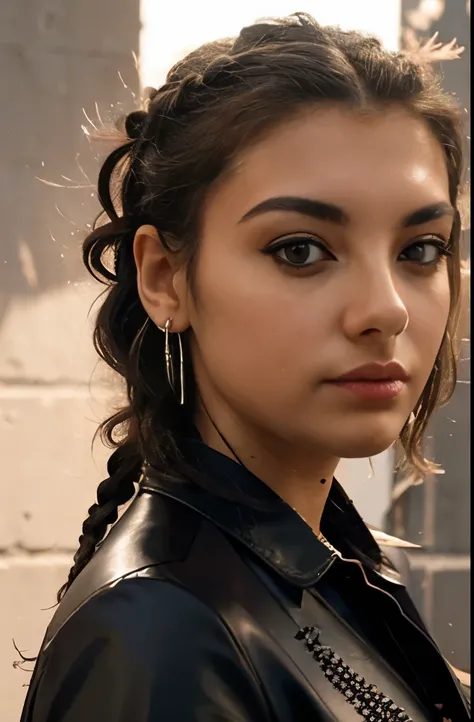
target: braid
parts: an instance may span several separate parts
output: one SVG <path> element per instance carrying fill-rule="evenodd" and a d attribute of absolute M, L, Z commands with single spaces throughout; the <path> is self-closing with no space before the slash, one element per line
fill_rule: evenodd
<path fill-rule="evenodd" d="M 139 480 L 142 464 L 141 456 L 130 442 L 129 442 L 122 445 L 113 452 L 107 464 L 108 478 L 101 482 L 97 491 L 97 502 L 90 507 L 88 511 L 89 516 L 84 522 L 82 528 L 82 534 L 79 539 L 79 547 L 74 557 L 74 563 L 69 573 L 67 581 L 58 591 L 57 598 L 59 603 L 66 592 L 82 570 L 91 559 L 98 545 L 104 537 L 108 526 L 115 523 L 118 517 L 118 507 L 124 504 L 132 498 L 135 492 L 135 483 Z"/>

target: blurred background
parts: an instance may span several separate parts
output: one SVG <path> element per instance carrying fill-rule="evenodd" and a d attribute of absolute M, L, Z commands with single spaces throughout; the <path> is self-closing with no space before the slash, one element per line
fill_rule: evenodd
<path fill-rule="evenodd" d="M 218 6 L 212 0 L 164 2 L 149 0 L 0 0 L 0 96 L 3 100 L 0 127 L 0 453 L 2 467 L 0 525 L 0 721 L 18 722 L 29 674 L 13 666 L 18 656 L 12 638 L 26 655 L 36 655 L 59 588 L 66 577 L 88 507 L 94 502 L 96 486 L 104 476 L 108 450 L 90 444 L 98 423 L 118 400 L 113 381 L 96 361 L 91 342 L 93 304 L 102 289 L 86 277 L 80 257 L 80 244 L 97 210 L 94 186 L 98 168 L 96 149 L 90 146 L 88 133 L 135 107 L 141 87 L 160 85 L 170 64 L 199 43 L 232 34 L 258 18 L 307 11 L 321 23 L 375 33 L 390 50 L 430 37 L 437 30 L 445 43 L 454 37 L 467 48 L 461 59 L 443 66 L 445 89 L 457 96 L 466 112 L 466 135 L 469 117 L 470 0 L 330 0 L 248 0 Z M 462 321 L 463 350 L 457 390 L 451 403 L 437 414 L 429 433 L 429 444 L 443 471 L 418 485 L 395 474 L 391 452 L 373 459 L 373 471 L 368 460 L 342 461 L 338 475 L 367 522 L 421 546 L 410 552 L 409 587 L 421 612 L 450 663 L 469 671 L 470 612 L 469 499 L 469 325 L 466 311 Z M 469 282 L 469 219 L 464 232 L 465 282 Z"/>

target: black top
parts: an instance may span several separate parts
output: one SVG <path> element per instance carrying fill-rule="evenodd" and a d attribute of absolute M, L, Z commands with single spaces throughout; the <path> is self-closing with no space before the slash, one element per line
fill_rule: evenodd
<path fill-rule="evenodd" d="M 334 481 L 322 519 L 322 532 L 347 556 L 364 564 L 341 561 L 316 538 L 304 521 L 246 469 L 197 442 L 191 442 L 186 452 L 193 466 L 227 491 L 238 490 L 257 499 L 256 508 L 222 499 L 191 482 L 171 479 L 149 469 L 137 497 L 68 592 L 49 626 L 34 673 L 20 722 L 306 722 L 403 720 L 463 722 L 470 719 L 466 697 L 428 634 L 398 577 L 383 562 L 379 548 L 340 486 Z"/>

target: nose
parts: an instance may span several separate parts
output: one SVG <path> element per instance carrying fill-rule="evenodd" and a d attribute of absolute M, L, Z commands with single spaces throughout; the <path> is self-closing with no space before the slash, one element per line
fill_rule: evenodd
<path fill-rule="evenodd" d="M 406 330 L 409 320 L 408 310 L 397 289 L 389 269 L 383 269 L 380 264 L 378 267 L 360 269 L 355 277 L 350 282 L 351 292 L 347 294 L 347 301 L 345 305 L 344 324 L 344 331 L 347 337 L 354 341 L 365 336 L 370 336 L 385 342 L 398 336 Z"/>

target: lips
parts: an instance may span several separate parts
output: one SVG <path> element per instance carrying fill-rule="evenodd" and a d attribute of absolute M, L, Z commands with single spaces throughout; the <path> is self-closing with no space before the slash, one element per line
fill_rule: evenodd
<path fill-rule="evenodd" d="M 397 362 L 393 361 L 386 364 L 373 363 L 360 366 L 331 380 L 336 383 L 351 381 L 379 382 L 381 381 L 404 382 L 408 381 L 408 375 L 402 365 Z"/>
<path fill-rule="evenodd" d="M 356 396 L 365 401 L 372 402 L 384 402 L 392 400 L 400 394 L 408 380 L 408 375 L 404 368 L 397 362 L 391 362 L 386 364 L 367 364 L 356 368 L 330 381 L 332 385 Z"/>

